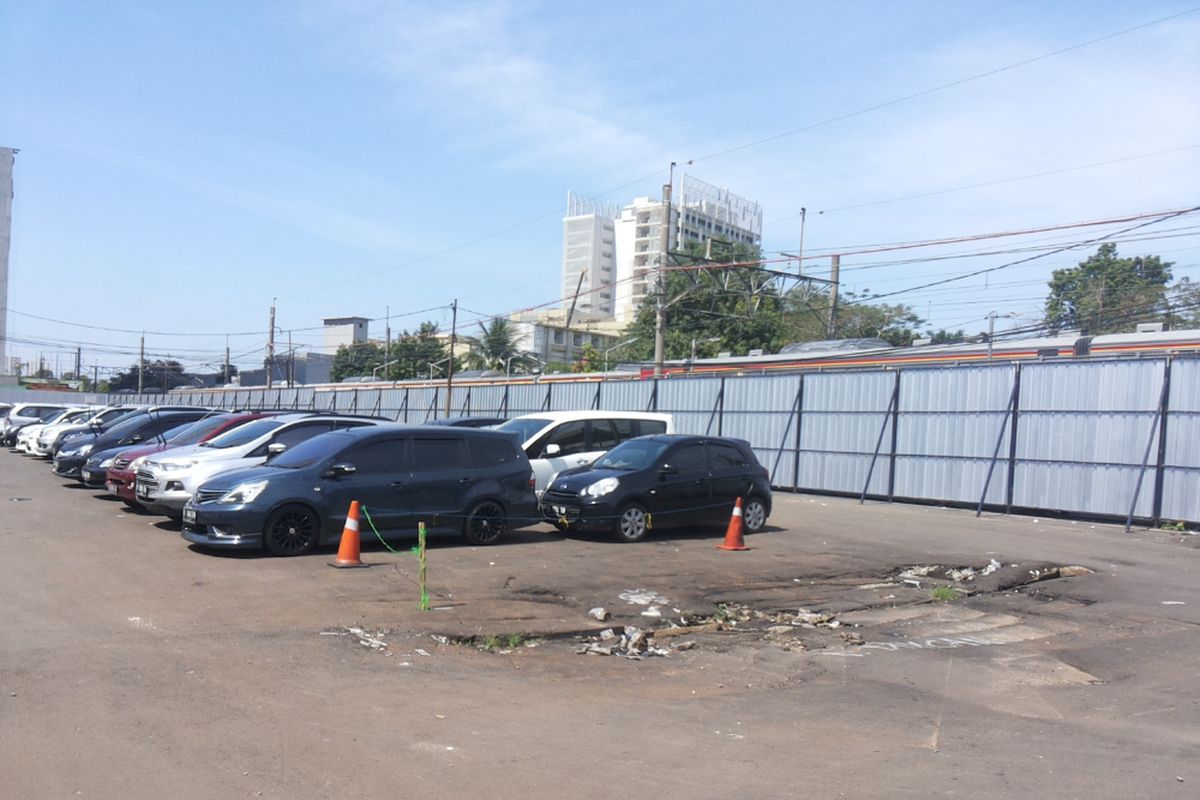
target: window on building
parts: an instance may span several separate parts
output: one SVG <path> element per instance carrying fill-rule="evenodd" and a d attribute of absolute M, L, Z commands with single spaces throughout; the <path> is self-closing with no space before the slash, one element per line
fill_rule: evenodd
<path fill-rule="evenodd" d="M 553 333 L 553 339 L 554 343 L 558 344 L 562 344 L 564 340 L 563 331 L 559 330 L 555 330 Z"/>
<path fill-rule="evenodd" d="M 574 345 L 579 346 L 583 344 L 583 335 L 579 333 L 575 333 L 572 340 Z"/>

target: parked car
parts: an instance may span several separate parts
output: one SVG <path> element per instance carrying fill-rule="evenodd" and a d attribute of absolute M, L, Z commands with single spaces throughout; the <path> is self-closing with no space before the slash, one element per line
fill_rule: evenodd
<path fill-rule="evenodd" d="M 15 447 L 17 451 L 27 455 L 33 455 L 33 448 L 37 438 L 43 430 L 54 425 L 79 421 L 86 419 L 94 413 L 91 409 L 83 408 L 64 408 L 42 421 L 25 426 L 17 432 Z"/>
<path fill-rule="evenodd" d="M 722 524 L 728 521 L 737 498 L 743 498 L 743 525 L 748 533 L 760 531 L 770 513 L 772 498 L 767 470 L 760 465 L 747 442 L 734 439 L 687 435 L 657 435 L 634 439 L 615 447 L 591 465 L 561 472 L 541 497 L 541 516 L 561 530 L 609 530 L 621 542 L 639 541 L 649 529 L 690 524 Z"/>
<path fill-rule="evenodd" d="M 447 417 L 429 421 L 423 424 L 430 425 L 460 427 L 495 427 L 507 421 L 506 418 L 499 417 L 465 416 L 463 417 Z"/>
<path fill-rule="evenodd" d="M 62 449 L 55 455 L 53 471 L 57 476 L 73 478 L 86 483 L 82 471 L 91 455 L 116 448 L 126 447 L 153 440 L 171 429 L 213 413 L 209 411 L 172 411 L 144 411 L 133 414 L 101 433 L 91 441 L 76 448 Z"/>
<path fill-rule="evenodd" d="M 21 403 L 12 407 L 0 427 L 0 443 L 8 447 L 13 447 L 19 430 L 29 425 L 40 423 L 72 406 L 68 404 L 58 403 Z"/>
<path fill-rule="evenodd" d="M 386 420 L 374 418 L 342 416 L 317 413 L 293 413 L 255 420 L 205 442 L 171 451 L 146 459 L 137 472 L 135 488 L 137 501 L 151 511 L 179 519 L 186 503 L 201 484 L 219 473 L 263 464 L 270 458 L 313 437 L 339 429 L 378 425 Z"/>
<path fill-rule="evenodd" d="M 590 464 L 605 452 L 625 441 L 644 435 L 674 433 L 673 418 L 668 414 L 610 411 L 561 411 L 526 415 L 509 420 L 496 428 L 516 436 L 530 461 L 536 480 L 536 492 L 540 496 L 554 475 L 564 470 Z"/>
<path fill-rule="evenodd" d="M 312 438 L 260 467 L 224 473 L 203 483 L 183 510 L 183 537 L 193 543 L 215 547 L 242 548 L 264 547 L 274 555 L 298 555 L 338 541 L 350 502 L 356 499 L 365 506 L 371 522 L 384 539 L 413 533 L 422 520 L 432 532 L 459 532 L 473 545 L 495 544 L 509 529 L 537 522 L 537 505 L 529 462 L 512 436 L 491 431 L 453 426 L 442 429 L 388 425 L 374 428 L 333 432 Z"/>
<path fill-rule="evenodd" d="M 57 425 L 41 434 L 35 449 L 51 459 L 62 449 L 78 449 L 85 445 L 94 441 L 100 434 L 136 414 L 140 412 L 166 410 L 172 407 L 117 405 L 101 409 L 92 417 L 83 421 L 66 425 Z M 181 410 L 195 410 L 189 407 Z"/>
<path fill-rule="evenodd" d="M 257 419 L 272 415 L 279 412 L 245 412 L 241 413 L 222 413 L 196 421 L 162 443 L 128 450 L 117 455 L 107 470 L 105 481 L 108 492 L 117 495 L 130 507 L 141 507 L 135 496 L 136 473 L 145 459 L 165 451 L 193 445 L 207 441 L 227 431 Z"/>

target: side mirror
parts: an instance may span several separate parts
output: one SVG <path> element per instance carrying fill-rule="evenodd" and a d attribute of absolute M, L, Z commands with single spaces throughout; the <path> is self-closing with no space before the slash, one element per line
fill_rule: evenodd
<path fill-rule="evenodd" d="M 348 463 L 335 463 L 324 473 L 329 477 L 337 477 L 351 475 L 357 472 L 355 465 Z"/>
<path fill-rule="evenodd" d="M 268 457 L 273 457 L 287 450 L 287 444 L 276 442 L 268 445 L 267 449 Z"/>
<path fill-rule="evenodd" d="M 557 456 L 561 451 L 560 445 L 556 443 L 551 443 L 546 445 L 543 452 L 545 456 L 550 457 Z"/>
<path fill-rule="evenodd" d="M 143 441 L 144 437 L 140 434 L 135 434 L 128 439 L 128 442 L 132 444 L 137 443 Z"/>

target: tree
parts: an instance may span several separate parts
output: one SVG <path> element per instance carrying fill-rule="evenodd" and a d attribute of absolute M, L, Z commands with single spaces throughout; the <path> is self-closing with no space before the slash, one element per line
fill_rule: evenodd
<path fill-rule="evenodd" d="M 1172 276 L 1170 262 L 1164 262 L 1157 256 L 1119 257 L 1115 243 L 1106 243 L 1101 245 L 1096 253 L 1074 267 L 1056 270 L 1052 274 L 1045 306 L 1046 324 L 1054 330 L 1077 328 L 1090 335 L 1118 332 L 1127 329 L 1136 321 L 1168 318 L 1167 288 Z"/>
<path fill-rule="evenodd" d="M 789 341 L 784 316 L 784 302 L 775 286 L 774 277 L 757 266 L 723 267 L 716 263 L 712 270 L 667 271 L 663 280 L 666 311 L 663 352 L 668 360 L 715 356 L 720 350 L 743 354 L 753 349 L 775 352 Z M 650 359 L 654 354 L 656 302 L 651 292 L 644 300 L 634 320 L 623 333 L 623 338 L 637 338 L 637 342 L 622 350 L 624 359 Z M 757 248 L 738 243 L 722 247 L 722 263 L 742 263 L 759 261 L 760 255 Z M 705 264 L 705 246 L 692 242 L 678 259 L 682 263 L 689 261 L 698 266 Z"/>
<path fill-rule="evenodd" d="M 387 380 L 402 380 L 429 377 L 431 366 L 447 360 L 448 348 L 437 336 L 438 328 L 437 324 L 431 321 L 425 321 L 413 332 L 403 331 L 392 344 L 387 356 L 388 364 L 380 373 Z"/>
<path fill-rule="evenodd" d="M 184 376 L 184 366 L 177 360 L 158 360 L 144 362 L 142 380 L 143 389 L 159 389 L 164 391 L 189 383 Z M 120 373 L 109 381 L 111 392 L 125 389 L 138 390 L 138 364 L 134 363 L 127 372 Z"/>
<path fill-rule="evenodd" d="M 836 328 L 832 337 L 828 333 L 828 321 L 831 302 L 827 289 L 819 289 L 807 284 L 801 284 L 787 293 L 787 310 L 789 342 L 815 341 L 829 338 L 881 338 L 896 346 L 910 345 L 924 321 L 907 305 L 870 304 L 867 300 L 868 292 L 857 294 L 849 292 L 840 293 Z"/>
<path fill-rule="evenodd" d="M 578 356 L 571 366 L 570 371 L 574 373 L 583 373 L 600 371 L 602 368 L 602 353 L 593 344 L 589 343 L 584 345 Z"/>
<path fill-rule="evenodd" d="M 966 337 L 965 331 L 961 329 L 955 332 L 951 332 L 944 329 L 941 329 L 935 332 L 927 331 L 925 336 L 930 339 L 930 344 L 953 344 L 962 343 Z"/>
<path fill-rule="evenodd" d="M 373 370 L 384 362 L 383 348 L 376 344 L 369 341 L 348 346 L 344 345 L 339 347 L 335 355 L 331 369 L 331 377 L 333 381 L 338 382 L 348 377 L 359 376 L 371 376 Z"/>
<path fill-rule="evenodd" d="M 502 372 L 520 369 L 531 369 L 537 362 L 531 354 L 520 349 L 518 332 L 509 320 L 497 317 L 486 324 L 479 322 L 482 335 L 477 337 L 464 337 L 470 348 L 465 360 L 470 369 L 498 370 Z"/>

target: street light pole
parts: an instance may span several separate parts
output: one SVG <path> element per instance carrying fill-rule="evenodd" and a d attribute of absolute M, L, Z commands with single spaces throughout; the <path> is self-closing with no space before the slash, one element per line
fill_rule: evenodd
<path fill-rule="evenodd" d="M 604 372 L 608 372 L 608 356 L 609 352 L 639 341 L 640 337 L 634 337 L 618 343 L 608 348 L 604 349 L 603 353 L 604 357 Z"/>

